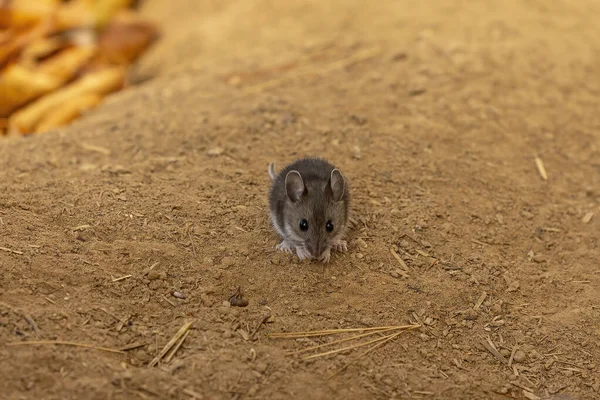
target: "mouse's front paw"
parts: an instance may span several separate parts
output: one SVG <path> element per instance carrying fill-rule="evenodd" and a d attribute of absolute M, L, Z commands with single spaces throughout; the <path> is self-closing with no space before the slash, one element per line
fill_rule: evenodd
<path fill-rule="evenodd" d="M 275 246 L 277 250 L 278 250 L 292 254 L 293 254 L 293 246 L 289 244 L 286 240 L 283 240 L 281 243 Z"/>
<path fill-rule="evenodd" d="M 332 250 L 328 249 L 319 257 L 319 261 L 323 262 L 324 263 L 329 263 L 331 254 L 331 251 Z"/>
<path fill-rule="evenodd" d="M 337 251 L 341 252 L 345 252 L 348 250 L 347 246 L 347 242 L 344 240 L 338 240 L 332 244 L 332 248 Z"/>
<path fill-rule="evenodd" d="M 311 257 L 309 251 L 301 247 L 296 247 L 296 252 L 300 260 L 306 259 L 310 259 Z"/>

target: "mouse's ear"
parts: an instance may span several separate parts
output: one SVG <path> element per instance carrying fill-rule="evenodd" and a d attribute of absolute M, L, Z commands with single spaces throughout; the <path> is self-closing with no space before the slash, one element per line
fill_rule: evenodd
<path fill-rule="evenodd" d="M 302 177 L 298 171 L 293 170 L 288 172 L 286 176 L 285 181 L 286 192 L 289 199 L 293 202 L 297 202 L 306 191 L 306 188 L 303 181 Z"/>
<path fill-rule="evenodd" d="M 337 168 L 332 170 L 331 175 L 329 180 L 329 184 L 333 200 L 337 201 L 341 200 L 344 194 L 345 188 L 345 183 L 344 178 L 340 171 Z"/>

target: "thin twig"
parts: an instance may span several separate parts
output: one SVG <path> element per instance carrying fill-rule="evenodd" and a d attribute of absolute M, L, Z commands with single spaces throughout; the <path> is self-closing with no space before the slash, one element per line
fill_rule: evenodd
<path fill-rule="evenodd" d="M 361 358 L 368 354 L 370 352 L 388 342 L 395 338 L 407 330 L 403 330 L 384 337 L 384 340 L 380 341 L 380 342 L 375 344 L 362 353 L 357 356 L 354 360 L 348 363 L 331 375 L 327 378 L 330 379 L 334 377 L 345 370 L 351 365 L 355 363 Z"/>
<path fill-rule="evenodd" d="M 514 357 L 518 348 L 518 345 L 515 345 L 512 350 L 508 362 L 508 367 L 511 367 L 514 359 Z"/>
<path fill-rule="evenodd" d="M 548 176 L 543 162 L 542 159 L 536 156 L 535 159 L 536 166 L 541 177 L 544 181 L 547 181 L 548 180 Z"/>
<path fill-rule="evenodd" d="M 162 298 L 169 304 L 174 308 L 177 306 L 172 302 L 165 296 L 163 294 Z"/>
<path fill-rule="evenodd" d="M 501 355 L 493 345 L 493 344 L 489 338 L 485 339 L 487 340 L 482 340 L 481 342 L 484 347 L 502 363 L 508 366 L 508 362 L 504 356 Z"/>
<path fill-rule="evenodd" d="M 179 349 L 187 337 L 190 331 L 188 331 L 190 330 L 186 331 L 184 335 L 179 342 L 175 345 L 173 349 L 165 358 L 165 362 L 167 362 L 168 363 Z"/>
<path fill-rule="evenodd" d="M 187 233 L 190 240 L 191 245 L 194 256 L 196 258 L 198 257 L 197 254 L 195 247 L 194 241 L 193 239 L 190 230 L 192 229 L 188 229 Z"/>
<path fill-rule="evenodd" d="M 338 340 L 327 343 L 306 348 L 296 351 L 287 353 L 286 355 L 294 355 L 302 353 L 320 348 L 329 346 L 341 343 L 358 339 L 364 337 L 372 335 L 390 331 L 391 330 L 395 330 L 395 328 L 388 328 L 378 331 L 370 331 L 370 332 L 357 335 L 351 337 Z"/>
<path fill-rule="evenodd" d="M 302 360 L 304 361 L 325 356 L 360 347 L 368 345 L 375 343 L 389 340 L 392 338 L 397 336 L 404 331 L 399 332 L 395 333 L 374 339 L 357 345 L 349 346 L 342 348 L 321 353 L 305 357 Z"/>
<path fill-rule="evenodd" d="M 164 347 L 154 359 L 149 363 L 148 367 L 153 367 L 157 365 L 162 358 L 179 340 L 190 328 L 194 321 L 190 321 L 182 326 L 179 330 Z"/>
<path fill-rule="evenodd" d="M 249 336 L 249 340 L 253 340 L 256 334 L 262 325 L 266 323 L 270 318 L 271 316 L 270 312 L 266 314 L 265 314 L 257 324 L 250 334 Z"/>
<path fill-rule="evenodd" d="M 30 315 L 23 315 L 24 318 L 32 328 L 34 331 L 37 337 L 40 339 L 42 338 L 42 335 L 36 323 Z"/>
<path fill-rule="evenodd" d="M 268 334 L 268 337 L 273 338 L 298 338 L 316 336 L 321 336 L 337 334 L 341 333 L 354 332 L 372 331 L 376 331 L 393 328 L 396 329 L 415 329 L 421 326 L 417 324 L 410 324 L 412 325 L 390 326 L 373 327 L 365 328 L 344 328 L 340 329 L 320 330 L 300 332 L 276 333 Z"/>
<path fill-rule="evenodd" d="M 4 247 L 0 247 L 0 250 L 8 252 L 15 254 L 21 255 L 24 254 L 22 251 L 15 250 Z"/>
<path fill-rule="evenodd" d="M 125 279 L 132 277 L 132 275 L 130 274 L 128 275 L 122 276 L 118 278 L 114 278 L 113 277 L 112 282 L 118 282 Z"/>
<path fill-rule="evenodd" d="M 121 351 L 126 351 L 135 349 L 141 347 L 145 346 L 149 343 L 132 343 L 134 344 L 127 345 L 123 347 L 120 348 Z"/>

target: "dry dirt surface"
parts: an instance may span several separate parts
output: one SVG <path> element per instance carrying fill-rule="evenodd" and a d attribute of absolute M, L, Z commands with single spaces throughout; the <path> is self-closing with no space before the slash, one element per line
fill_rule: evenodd
<path fill-rule="evenodd" d="M 133 79 L 141 83 L 113 96 L 104 105 L 66 129 L 37 136 L 1 140 L 0 147 L 0 391 L 2 399 L 593 399 L 600 399 L 600 159 L 600 3 L 594 0 L 568 1 L 273 1 L 147 1 L 143 13 L 162 22 L 166 35 L 139 64 Z M 283 164 L 303 155 L 324 156 L 339 166 L 351 183 L 353 227 L 348 233 L 349 253 L 333 255 L 330 265 L 298 260 L 273 248 L 279 241 L 267 218 L 268 162 Z M 286 353 L 335 340 L 326 338 L 274 339 L 268 333 L 413 324 L 422 325 L 363 355 L 364 347 L 306 361 Z M 151 368 L 147 365 L 187 321 L 194 321 L 183 344 L 171 359 Z M 52 344 L 11 345 L 36 340 L 76 342 L 123 352 Z M 248 306 L 230 308 L 228 298 L 240 287 Z M 547 179 L 543 179 L 535 158 L 544 163 Z M 266 313 L 272 317 L 249 337 Z"/>

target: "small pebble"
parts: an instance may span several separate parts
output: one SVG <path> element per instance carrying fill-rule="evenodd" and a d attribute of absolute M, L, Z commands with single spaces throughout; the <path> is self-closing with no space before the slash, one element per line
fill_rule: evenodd
<path fill-rule="evenodd" d="M 430 338 L 427 334 L 423 333 L 422 333 L 418 336 L 424 341 L 428 341 Z"/>
<path fill-rule="evenodd" d="M 177 291 L 173 291 L 172 294 L 175 297 L 181 299 L 186 299 L 187 297 L 187 296 Z"/>
<path fill-rule="evenodd" d="M 247 394 L 248 394 L 249 397 L 254 397 L 257 393 L 259 389 L 259 386 L 256 384 L 249 389 Z"/>
<path fill-rule="evenodd" d="M 200 295 L 201 303 L 205 306 L 210 306 L 212 305 L 212 301 L 209 295 L 205 293 L 201 293 Z"/>
<path fill-rule="evenodd" d="M 501 314 L 502 312 L 502 304 L 500 303 L 496 303 L 491 307 L 492 311 L 496 314 Z"/>
<path fill-rule="evenodd" d="M 368 247 L 367 243 L 362 239 L 360 238 L 356 240 L 356 243 L 362 248 L 366 248 Z"/>
<path fill-rule="evenodd" d="M 208 150 L 206 154 L 209 156 L 216 156 L 221 155 L 224 151 L 224 149 L 220 147 L 216 147 L 209 150 Z"/>
<path fill-rule="evenodd" d="M 463 318 L 466 320 L 475 320 L 478 318 L 478 314 L 475 310 L 471 309 L 469 309 L 463 313 Z"/>
<path fill-rule="evenodd" d="M 267 368 L 268 368 L 268 364 L 263 362 L 258 362 L 254 367 L 254 369 L 258 372 L 262 373 L 266 372 Z"/>
<path fill-rule="evenodd" d="M 221 306 L 217 308 L 220 314 L 225 315 L 229 314 L 231 310 L 230 311 L 230 307 Z"/>
<path fill-rule="evenodd" d="M 522 211 L 521 214 L 524 217 L 528 219 L 531 219 L 535 216 L 530 212 L 526 211 Z"/>
<path fill-rule="evenodd" d="M 226 267 L 229 267 L 235 265 L 236 262 L 234 258 L 230 256 L 226 256 L 221 260 L 221 264 Z"/>
<path fill-rule="evenodd" d="M 223 333 L 223 338 L 228 339 L 233 337 L 233 334 L 231 330 L 225 330 Z"/>
<path fill-rule="evenodd" d="M 542 263 L 546 261 L 546 259 L 543 255 L 539 254 L 537 254 L 533 257 L 533 261 L 537 263 Z"/>
<path fill-rule="evenodd" d="M 524 351 L 520 350 L 517 350 L 513 358 L 513 361 L 520 363 L 523 363 L 526 359 L 527 357 Z"/>
<path fill-rule="evenodd" d="M 153 270 L 148 273 L 147 278 L 150 280 L 156 280 L 160 278 L 160 273 L 158 271 L 154 270 Z"/>

